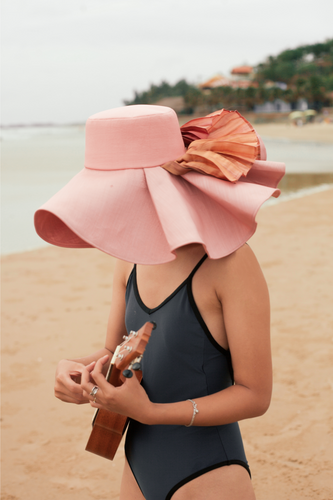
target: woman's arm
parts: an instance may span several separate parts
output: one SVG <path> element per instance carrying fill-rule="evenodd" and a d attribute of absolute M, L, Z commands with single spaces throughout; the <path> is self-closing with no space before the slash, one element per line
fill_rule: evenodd
<path fill-rule="evenodd" d="M 236 252 L 219 262 L 216 267 L 216 274 L 217 280 L 215 286 L 217 296 L 222 305 L 223 315 L 234 372 L 234 385 L 216 394 L 203 398 L 196 399 L 199 412 L 195 419 L 195 425 L 204 425 L 225 424 L 244 419 L 259 416 L 266 412 L 270 403 L 272 387 L 272 371 L 270 337 L 270 309 L 268 289 L 260 267 L 251 249 L 246 245 Z M 185 412 L 185 403 L 187 404 L 187 416 L 192 411 L 190 402 L 185 402 L 184 409 L 174 407 L 158 409 L 159 418 L 171 422 L 177 419 L 177 410 Z M 169 414 L 163 415 L 163 411 Z"/>
<path fill-rule="evenodd" d="M 83 391 L 80 384 L 83 372 L 90 377 L 90 374 L 95 365 L 96 361 L 102 358 L 106 361 L 103 366 L 103 372 L 106 373 L 109 361 L 117 345 L 122 342 L 122 338 L 126 333 L 124 318 L 125 316 L 125 293 L 127 280 L 133 264 L 117 261 L 114 272 L 112 298 L 106 336 L 105 347 L 87 356 L 74 359 L 65 359 L 60 361 L 56 370 L 55 389 L 55 396 L 65 402 L 80 404 L 89 402 L 89 399 L 83 395 Z"/>
<path fill-rule="evenodd" d="M 215 266 L 214 275 L 216 279 L 214 284 L 216 295 L 221 304 L 233 364 L 235 385 L 212 395 L 195 399 L 199 410 L 193 425 L 207 426 L 225 424 L 263 414 L 269 406 L 272 386 L 272 375 L 270 345 L 270 312 L 268 290 L 260 267 L 252 251 L 246 245 L 233 254 L 223 259 L 210 262 Z M 190 423 L 193 412 L 192 404 L 188 401 L 168 404 L 157 404 L 150 402 L 142 387 L 138 383 L 135 376 L 127 380 L 123 386 L 115 388 L 106 383 L 101 372 L 105 360 L 100 359 L 93 370 L 93 377 L 100 389 L 98 393 L 98 404 L 92 403 L 92 406 L 106 409 L 127 415 L 146 424 L 171 424 L 186 425 Z M 87 396 L 91 388 L 87 376 L 81 381 Z"/>

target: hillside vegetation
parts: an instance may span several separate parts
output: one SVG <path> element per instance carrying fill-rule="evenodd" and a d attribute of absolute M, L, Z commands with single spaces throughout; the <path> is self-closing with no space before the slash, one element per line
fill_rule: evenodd
<path fill-rule="evenodd" d="M 250 86 L 246 88 L 235 88 L 231 86 L 223 86 L 204 91 L 183 79 L 173 85 L 163 80 L 159 85 L 152 84 L 148 90 L 143 92 L 135 92 L 134 99 L 124 101 L 125 105 L 134 104 L 152 104 L 166 97 L 182 96 L 184 100 L 184 113 L 193 113 L 197 107 L 205 107 L 212 110 L 224 107 L 230 109 L 236 108 L 251 111 L 255 105 L 280 98 L 290 103 L 294 109 L 298 100 L 302 98 L 307 99 L 309 107 L 320 111 L 325 106 L 331 106 L 333 102 L 333 38 L 322 43 L 301 46 L 294 49 L 285 50 L 276 56 L 269 56 L 265 62 L 259 64 L 255 67 Z"/>

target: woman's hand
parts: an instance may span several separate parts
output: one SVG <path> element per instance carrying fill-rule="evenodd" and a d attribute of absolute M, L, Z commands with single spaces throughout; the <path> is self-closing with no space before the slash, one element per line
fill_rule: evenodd
<path fill-rule="evenodd" d="M 57 398 L 65 402 L 80 404 L 88 403 L 90 399 L 83 395 L 83 390 L 80 384 L 83 374 L 85 374 L 85 379 L 89 379 L 90 373 L 93 369 L 95 365 L 95 360 L 86 366 L 78 362 L 64 359 L 59 362 L 56 372 L 54 392 Z"/>
<path fill-rule="evenodd" d="M 103 366 L 108 360 L 108 356 L 102 356 L 96 363 L 91 372 L 87 370 L 82 373 L 81 385 L 83 392 L 83 397 L 89 400 L 92 407 L 115 412 L 119 414 L 127 416 L 136 420 L 142 423 L 149 424 L 150 420 L 150 416 L 154 405 L 149 399 L 145 391 L 134 374 L 132 378 L 127 378 L 121 386 L 115 387 L 106 381 L 105 377 L 102 372 Z M 94 386 L 99 387 L 95 397 L 90 395 L 90 393 Z"/>

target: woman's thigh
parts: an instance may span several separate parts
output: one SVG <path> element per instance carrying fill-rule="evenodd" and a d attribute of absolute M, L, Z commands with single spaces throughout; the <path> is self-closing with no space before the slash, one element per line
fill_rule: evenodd
<path fill-rule="evenodd" d="M 255 496 L 249 474 L 244 467 L 237 465 L 231 465 L 222 467 L 206 473 L 187 483 L 174 493 L 171 500 L 255 500 Z M 119 500 L 145 500 L 143 495 L 135 479 L 126 459 L 124 468 L 121 485 Z"/>
<path fill-rule="evenodd" d="M 122 479 L 119 500 L 145 500 L 143 495 L 134 477 L 130 467 L 126 459 L 125 462 Z"/>
<path fill-rule="evenodd" d="M 206 473 L 192 480 L 184 485 L 174 493 L 171 500 L 255 500 L 255 496 L 250 477 L 247 471 L 244 467 L 237 465 L 231 465 L 229 466 L 224 466 Z"/>

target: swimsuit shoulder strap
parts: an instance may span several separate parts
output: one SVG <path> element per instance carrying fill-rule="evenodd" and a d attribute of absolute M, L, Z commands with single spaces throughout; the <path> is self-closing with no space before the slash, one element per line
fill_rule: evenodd
<path fill-rule="evenodd" d="M 188 281 L 192 280 L 192 279 L 194 275 L 206 259 L 207 259 L 208 255 L 206 254 L 205 254 L 196 265 L 188 277 L 187 280 Z"/>
<path fill-rule="evenodd" d="M 196 265 L 189 275 L 177 288 L 171 295 L 173 295 L 188 282 L 191 281 L 194 275 L 209 255 L 205 254 Z M 134 265 L 128 281 L 130 281 L 130 278 L 133 279 L 133 284 L 135 289 L 137 289 L 137 266 L 135 263 Z"/>

